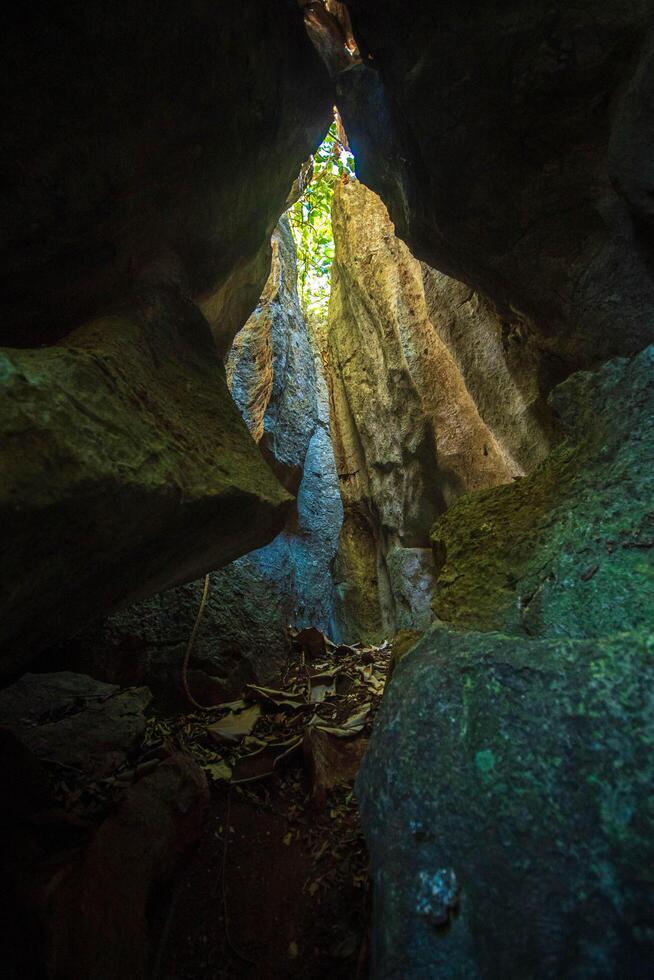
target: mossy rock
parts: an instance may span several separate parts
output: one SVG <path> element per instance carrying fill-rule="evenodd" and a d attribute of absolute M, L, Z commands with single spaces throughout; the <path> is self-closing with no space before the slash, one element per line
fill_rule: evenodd
<path fill-rule="evenodd" d="M 632 360 L 614 359 L 595 373 L 577 373 L 552 392 L 551 404 L 561 417 L 566 438 L 532 474 L 516 483 L 461 498 L 436 524 L 431 534 L 439 574 L 433 610 L 440 619 L 460 627 L 502 630 L 536 636 L 594 636 L 630 628 L 654 628 L 654 347 L 650 347 Z"/>
<path fill-rule="evenodd" d="M 356 787 L 374 870 L 373 974 L 377 980 L 474 980 L 571 977 L 581 978 L 646 977 L 654 955 L 654 918 L 651 903 L 654 861 L 654 693 L 654 636 L 639 631 L 598 639 L 533 639 L 496 633 L 462 632 L 435 626 L 399 663 L 382 705 Z"/>

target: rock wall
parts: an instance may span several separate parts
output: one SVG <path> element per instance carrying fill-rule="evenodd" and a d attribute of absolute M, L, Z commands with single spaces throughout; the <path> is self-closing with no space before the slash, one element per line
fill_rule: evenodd
<path fill-rule="evenodd" d="M 601 977 L 646 975 L 653 951 L 647 868 L 652 864 L 653 816 L 648 793 L 651 777 L 654 570 L 653 477 L 654 347 L 631 359 L 611 360 L 596 373 L 575 374 L 552 394 L 552 406 L 559 415 L 567 437 L 538 468 L 519 482 L 463 497 L 436 523 L 433 536 L 439 570 L 435 608 L 439 619 L 395 669 L 359 779 L 358 791 L 375 872 L 374 976 L 378 978 L 483 977 Z"/>
<path fill-rule="evenodd" d="M 7 675 L 23 667 L 41 651 L 108 610 L 201 574 L 269 541 L 284 524 L 291 500 L 261 459 L 230 397 L 223 368 L 215 353 L 208 327 L 194 305 L 174 294 L 150 293 L 137 315 L 94 321 L 70 335 L 64 344 L 38 350 L 3 349 L 0 353 L 0 514 L 4 530 L 0 582 L 0 673 Z"/>
<path fill-rule="evenodd" d="M 211 703 L 240 695 L 244 682 L 265 682 L 283 667 L 288 650 L 288 627 L 316 626 L 334 636 L 337 630 L 333 614 L 333 570 L 343 513 L 330 434 L 328 398 L 319 358 L 298 300 L 295 248 L 289 224 L 283 217 L 272 239 L 272 271 L 257 307 L 237 336 L 227 361 L 227 378 L 231 393 L 252 434 L 251 445 L 256 453 L 255 442 L 281 482 L 298 496 L 281 533 L 269 544 L 211 573 L 210 593 L 191 663 L 191 690 L 201 703 Z M 82 635 L 64 656 L 72 667 L 93 666 L 96 674 L 104 679 L 148 684 L 159 697 L 171 701 L 180 696 L 180 667 L 204 589 L 202 579 L 159 594 L 112 616 L 102 625 Z"/>
<path fill-rule="evenodd" d="M 345 512 L 338 564 L 340 616 L 344 629 L 374 639 L 403 628 L 428 625 L 434 573 L 428 534 L 432 523 L 460 494 L 515 480 L 543 457 L 553 436 L 553 424 L 542 394 L 542 358 L 516 325 L 503 322 L 486 301 L 465 286 L 419 263 L 397 237 L 383 202 L 371 191 L 356 181 L 337 187 L 332 216 L 336 249 L 327 335 L 324 343 L 331 389 L 334 439 Z"/>
<path fill-rule="evenodd" d="M 31 3 L 9 12 L 4 24 L 2 58 L 5 83 L 2 208 L 3 226 L 1 275 L 6 317 L 0 340 L 7 345 L 28 346 L 58 338 L 91 316 L 126 308 L 139 281 L 175 278 L 201 306 L 224 352 L 257 302 L 269 271 L 269 240 L 299 168 L 329 125 L 333 96 L 327 73 L 310 44 L 295 0 L 218 5 L 207 0 L 181 6 L 174 0 L 139 0 L 108 12 L 104 3 L 93 0 L 79 7 L 56 0 L 46 6 Z"/>
<path fill-rule="evenodd" d="M 650 0 L 594 2 L 542 4 L 536 0 L 511 0 L 500 9 L 468 0 L 445 7 L 421 0 L 408 4 L 400 0 L 350 0 L 354 32 L 366 63 L 340 74 L 338 102 L 357 160 L 359 177 L 380 194 L 388 206 L 399 234 L 422 260 L 489 296 L 506 319 L 517 319 L 534 334 L 540 347 L 563 360 L 564 374 L 613 355 L 636 353 L 654 338 L 651 209 L 652 174 L 648 135 L 651 131 L 651 44 L 652 6 Z"/>
<path fill-rule="evenodd" d="M 301 165 L 329 124 L 334 97 L 328 74 L 306 36 L 302 13 L 293 0 L 232 5 L 136 2 L 110 11 L 93 0 L 84 6 L 28 4 L 10 13 L 4 23 L 1 59 L 10 98 L 4 107 L 1 269 L 4 311 L 0 381 L 0 415 L 3 437 L 1 513 L 8 530 L 2 562 L 1 672 L 10 673 L 50 644 L 101 613 L 195 577 L 269 541 L 283 525 L 289 500 L 257 453 L 229 397 L 220 360 L 255 304 L 269 272 L 270 236 Z"/>

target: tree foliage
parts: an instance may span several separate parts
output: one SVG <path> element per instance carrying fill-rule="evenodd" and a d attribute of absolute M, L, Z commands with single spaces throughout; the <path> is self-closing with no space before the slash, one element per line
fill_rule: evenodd
<path fill-rule="evenodd" d="M 302 196 L 289 210 L 289 216 L 296 243 L 298 264 L 298 287 L 303 308 L 310 319 L 320 323 L 326 319 L 330 290 L 331 271 L 334 254 L 334 243 L 331 219 L 333 195 L 337 182 L 354 175 L 354 159 L 346 143 L 339 136 L 335 121 L 313 157 L 313 175 Z"/>

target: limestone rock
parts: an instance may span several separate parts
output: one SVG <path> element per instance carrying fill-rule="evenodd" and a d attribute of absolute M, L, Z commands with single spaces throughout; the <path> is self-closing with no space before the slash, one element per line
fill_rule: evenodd
<path fill-rule="evenodd" d="M 629 632 L 593 640 L 557 638 L 538 640 L 495 633 L 461 632 L 434 626 L 397 666 L 381 706 L 356 788 L 373 865 L 374 908 L 372 976 L 377 980 L 458 980 L 516 978 L 647 976 L 654 951 L 650 906 L 654 819 L 648 791 L 652 778 L 653 642 L 646 632 Z"/>
<path fill-rule="evenodd" d="M 428 530 L 434 518 L 464 492 L 512 481 L 544 456 L 554 432 L 540 386 L 540 357 L 532 353 L 529 341 L 509 343 L 496 312 L 468 288 L 419 263 L 397 237 L 381 199 L 356 181 L 338 187 L 334 198 L 333 221 L 336 250 L 326 344 L 333 417 L 333 433 L 345 512 L 337 569 L 342 621 L 371 641 L 405 627 L 425 627 L 430 619 L 428 595 L 434 577 L 430 567 Z"/>
<path fill-rule="evenodd" d="M 560 357 L 567 372 L 618 354 L 634 354 L 654 339 L 651 215 L 646 189 L 651 186 L 651 74 L 646 72 L 652 4 L 647 0 L 544 4 L 534 0 L 510 0 L 501 10 L 465 1 L 443 7 L 426 0 L 380 0 L 373 4 L 355 0 L 349 5 L 355 34 L 365 63 L 340 74 L 337 101 L 355 154 L 358 176 L 385 199 L 399 233 L 420 259 L 488 296 L 506 320 L 518 320 L 536 333 L 540 347 Z M 608 167 L 610 130 L 616 134 Z"/>
<path fill-rule="evenodd" d="M 327 72 L 310 44 L 295 0 L 218 5 L 208 0 L 182 6 L 174 0 L 138 0 L 110 13 L 99 0 L 91 0 L 78 12 L 59 2 L 12 11 L 4 23 L 2 61 L 8 80 L 4 102 L 2 292 L 6 302 L 2 343 L 25 347 L 60 337 L 83 321 L 129 303 L 134 283 L 165 264 L 203 309 L 222 350 L 226 350 L 257 301 L 269 269 L 269 240 L 294 178 L 328 126 L 333 99 Z"/>
<path fill-rule="evenodd" d="M 259 455 L 232 401 L 206 325 L 196 308 L 173 292 L 151 291 L 138 312 L 89 324 L 70 335 L 64 344 L 41 350 L 2 350 L 0 357 L 0 431 L 2 443 L 0 509 L 4 530 L 1 574 L 0 668 L 8 673 L 25 664 L 46 644 L 71 634 L 86 621 L 118 605 L 192 578 L 270 540 L 284 523 L 290 500 Z"/>
<path fill-rule="evenodd" d="M 647 790 L 651 779 L 654 578 L 652 523 L 654 348 L 631 359 L 612 359 L 596 373 L 574 374 L 550 396 L 568 435 L 536 470 L 519 482 L 460 498 L 438 522 L 433 533 L 436 555 L 441 565 L 434 608 L 443 622 L 436 624 L 397 662 L 358 782 L 364 824 L 375 870 L 374 977 L 427 980 L 435 975 L 461 980 L 473 977 L 602 977 L 646 975 L 653 950 L 651 921 L 642 913 L 652 884 L 642 870 L 652 865 L 652 813 Z"/>
<path fill-rule="evenodd" d="M 518 322 L 500 317 L 487 300 L 464 284 L 422 263 L 422 267 L 426 301 L 430 319 L 441 340 L 448 348 L 482 419 L 522 472 L 528 472 L 543 459 L 558 437 L 553 414 L 547 406 L 546 398 L 553 385 L 562 379 L 560 364 L 538 349 L 534 335 Z"/>
<path fill-rule="evenodd" d="M 200 704 L 215 703 L 240 694 L 244 684 L 252 681 L 267 682 L 283 665 L 289 649 L 288 627 L 313 625 L 334 636 L 335 630 L 332 613 L 334 585 L 332 575 L 342 519 L 342 507 L 329 428 L 328 398 L 318 355 L 298 301 L 295 249 L 289 223 L 282 218 L 273 238 L 272 271 L 259 303 L 236 339 L 227 362 L 227 379 L 236 403 L 270 467 L 298 497 L 282 531 L 271 543 L 211 573 L 210 593 L 191 662 L 190 686 Z M 97 676 L 126 683 L 147 683 L 161 702 L 170 703 L 181 696 L 180 667 L 201 599 L 203 582 L 195 581 L 147 599 L 113 615 L 106 623 L 85 633 L 61 652 L 64 662 L 78 669 L 91 662 Z"/>
<path fill-rule="evenodd" d="M 652 513 L 654 441 L 654 347 L 649 347 L 634 359 L 612 359 L 596 373 L 577 373 L 552 392 L 551 401 L 566 432 L 566 438 L 535 471 L 513 486 L 496 488 L 460 499 L 437 523 L 432 534 L 439 571 L 434 607 L 439 618 L 461 627 L 521 632 L 536 636 L 596 636 L 624 629 L 654 627 L 654 526 Z"/>
<path fill-rule="evenodd" d="M 281 481 L 293 494 L 298 492 L 310 440 L 316 424 L 317 408 L 317 383 L 314 350 L 300 305 L 297 289 L 297 266 L 294 241 L 288 220 L 283 217 L 273 236 L 271 273 L 256 308 L 236 337 L 227 360 L 227 374 L 230 391 L 253 437 Z"/>

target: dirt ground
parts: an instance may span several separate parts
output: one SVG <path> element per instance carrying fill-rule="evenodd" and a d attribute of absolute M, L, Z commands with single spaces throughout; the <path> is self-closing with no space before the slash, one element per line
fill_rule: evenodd
<path fill-rule="evenodd" d="M 362 980 L 367 976 L 370 901 L 367 855 L 352 785 L 381 695 L 391 650 L 387 648 L 329 648 L 312 663 L 299 654 L 276 689 L 261 689 L 262 712 L 248 737 L 234 742 L 215 738 L 208 749 L 205 723 L 194 715 L 186 726 L 188 749 L 219 777 L 213 781 L 211 810 L 204 836 L 186 859 L 181 872 L 153 909 L 153 980 L 261 980 L 279 978 Z M 292 706 L 298 690 L 312 691 L 317 677 L 328 686 L 318 691 L 314 705 Z M 270 746 L 280 754 L 279 745 L 284 747 L 281 766 L 271 762 Z M 242 704 L 236 704 L 233 719 L 246 718 Z M 222 759 L 232 777 L 226 778 L 217 759 Z"/>

